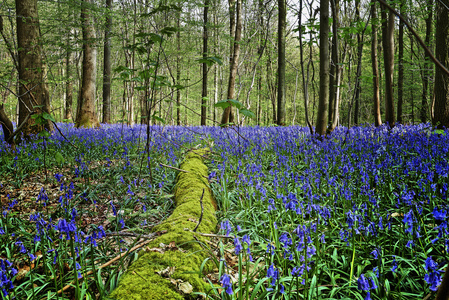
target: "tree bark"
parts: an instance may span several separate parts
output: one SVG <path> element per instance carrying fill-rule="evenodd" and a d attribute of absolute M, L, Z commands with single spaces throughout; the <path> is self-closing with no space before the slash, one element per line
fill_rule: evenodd
<path fill-rule="evenodd" d="M 2 104 L 0 104 L 0 123 L 2 127 L 4 135 L 4 140 L 10 144 L 10 145 L 14 145 L 14 140 L 11 138 L 10 140 L 11 135 L 12 135 L 14 130 L 13 125 L 11 121 L 6 114 L 4 110 L 4 105 Z"/>
<path fill-rule="evenodd" d="M 425 60 L 423 74 L 422 93 L 420 114 L 420 118 L 422 123 L 427 122 L 429 114 L 428 104 L 429 86 L 430 79 L 432 72 L 433 64 L 430 63 L 430 57 L 428 53 L 424 50 L 424 56 Z M 432 34 L 433 15 L 434 11 L 433 6 L 433 0 L 427 0 L 427 17 L 425 20 L 426 27 L 425 44 L 430 48 L 430 42 Z"/>
<path fill-rule="evenodd" d="M 72 53 L 70 49 L 70 30 L 67 37 L 66 64 L 66 81 L 65 102 L 64 119 L 67 120 L 72 120 L 73 118 L 72 111 L 73 97 L 73 93 L 72 89 L 73 89 L 72 81 L 70 75 L 70 71 L 71 59 Z"/>
<path fill-rule="evenodd" d="M 82 71 L 81 88 L 78 99 L 78 111 L 75 124 L 76 127 L 98 127 L 99 123 L 95 111 L 95 102 L 96 80 L 97 65 L 96 61 L 97 55 L 97 51 L 95 47 L 95 30 L 93 25 L 92 18 L 89 13 L 89 9 L 87 6 L 91 4 L 93 0 L 84 0 L 82 4 L 83 5 L 81 13 L 81 17 L 83 25 L 83 56 Z"/>
<path fill-rule="evenodd" d="M 383 23 L 382 24 L 382 38 L 384 57 L 385 81 L 385 106 L 386 120 L 391 128 L 395 126 L 394 103 L 393 81 L 394 69 L 394 20 L 395 16 L 392 11 L 387 11 L 387 8 L 383 5 L 381 5 L 382 10 L 381 14 Z"/>
<path fill-rule="evenodd" d="M 401 19 L 399 22 L 399 26 L 398 49 L 398 92 L 397 115 L 397 122 L 401 124 L 403 121 L 402 115 L 403 113 L 403 96 L 404 74 L 404 67 L 403 63 L 404 51 L 404 23 Z M 401 0 L 400 5 L 400 13 L 403 14 L 404 12 L 404 2 Z"/>
<path fill-rule="evenodd" d="M 26 123 L 22 128 L 22 132 L 25 138 L 29 138 L 30 134 L 35 134 L 45 129 L 52 130 L 52 125 L 49 120 L 44 126 L 39 125 L 33 126 L 36 120 L 32 118 L 27 118 L 32 111 L 50 113 L 50 100 L 47 86 L 44 80 L 44 66 L 42 62 L 41 56 L 40 33 L 39 20 L 36 0 L 15 0 L 16 10 L 17 32 L 18 54 L 19 95 L 19 126 L 27 119 Z"/>
<path fill-rule="evenodd" d="M 320 45 L 319 47 L 320 51 L 320 78 L 319 101 L 317 118 L 316 129 L 316 133 L 321 136 L 324 136 L 326 132 L 328 119 L 329 95 L 329 64 L 330 60 L 329 53 L 329 0 L 322 0 L 320 3 L 320 35 L 319 33 Z"/>
<path fill-rule="evenodd" d="M 104 41 L 104 58 L 103 81 L 103 116 L 102 123 L 111 123 L 111 42 L 110 38 L 112 27 L 112 0 L 106 0 L 106 19 Z"/>
<path fill-rule="evenodd" d="M 232 50 L 229 79 L 228 82 L 227 99 L 234 99 L 235 95 L 235 82 L 236 78 L 240 52 L 240 45 L 242 25 L 241 10 L 241 0 L 229 0 L 230 14 L 231 12 L 230 23 L 230 27 L 231 37 L 233 32 L 235 32 L 234 40 L 231 44 L 231 50 Z M 232 110 L 232 106 L 228 106 L 224 111 L 222 116 L 221 123 L 223 125 L 234 122 L 234 116 Z M 233 29 L 235 22 L 235 30 Z"/>
<path fill-rule="evenodd" d="M 444 127 L 449 129 L 449 76 L 443 72 L 440 68 L 436 68 L 435 75 L 435 85 L 434 94 L 435 96 L 433 113 L 434 113 L 433 121 L 432 122 L 434 127 L 441 129 Z M 449 10 L 446 8 L 449 7 L 449 0 L 442 0 L 437 2 L 436 9 L 436 27 L 435 40 L 436 46 L 435 51 L 436 57 L 444 66 L 449 67 Z"/>
<path fill-rule="evenodd" d="M 203 62 L 202 67 L 202 88 L 201 111 L 201 125 L 204 126 L 206 125 L 207 103 L 207 98 L 208 92 L 207 88 L 208 80 L 208 67 L 206 62 Z M 208 0 L 204 0 L 203 28 L 203 59 L 206 59 L 208 54 L 208 17 L 208 13 L 210 1 Z"/>
<path fill-rule="evenodd" d="M 336 92 L 337 80 L 339 65 L 338 67 L 339 59 L 338 48 L 339 44 L 338 33 L 338 21 L 339 16 L 338 12 L 339 8 L 338 0 L 331 0 L 332 19 L 332 33 L 330 71 L 329 82 L 329 105 L 328 124 L 332 124 L 335 117 L 336 111 L 335 112 L 337 99 L 336 98 Z"/>
<path fill-rule="evenodd" d="M 278 8 L 279 12 L 278 17 L 278 70 L 277 74 L 278 78 L 277 101 L 277 124 L 281 126 L 286 126 L 286 110 L 285 106 L 286 104 L 285 93 L 286 89 L 285 76 L 286 65 L 285 64 L 285 50 L 286 42 L 285 38 L 286 32 L 286 0 L 278 0 Z"/>
<path fill-rule="evenodd" d="M 180 24 L 181 14 L 179 10 L 177 13 L 177 21 L 176 25 L 178 29 L 176 33 L 176 45 L 177 49 L 176 62 L 176 84 L 180 86 L 181 84 L 181 35 Z M 179 127 L 181 124 L 181 90 L 179 86 L 176 90 L 176 123 Z M 178 3 L 178 6 L 181 7 L 181 3 Z"/>
<path fill-rule="evenodd" d="M 373 110 L 375 125 L 376 127 L 382 124 L 381 116 L 380 103 L 380 92 L 379 79 L 378 56 L 378 47 L 377 28 L 378 30 L 377 21 L 378 23 L 377 15 L 376 0 L 371 0 L 371 16 L 372 32 L 371 55 L 372 68 L 373 78 L 373 103 L 374 105 Z"/>

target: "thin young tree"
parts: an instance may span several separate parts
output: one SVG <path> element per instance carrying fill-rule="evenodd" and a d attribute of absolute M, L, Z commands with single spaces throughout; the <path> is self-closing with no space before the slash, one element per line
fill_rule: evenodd
<path fill-rule="evenodd" d="M 380 93 L 379 78 L 378 55 L 378 50 L 377 52 L 378 44 L 377 32 L 378 26 L 378 20 L 377 15 L 376 0 L 371 0 L 371 23 L 372 27 L 371 36 L 372 40 L 371 45 L 371 60 L 373 79 L 373 112 L 375 124 L 376 127 L 382 124 L 381 116 L 380 103 Z"/>
<path fill-rule="evenodd" d="M 428 99 L 429 91 L 429 87 L 431 80 L 433 64 L 430 63 L 430 57 L 428 53 L 424 50 L 424 60 L 425 58 L 424 66 L 422 74 L 422 94 L 421 98 L 420 119 L 422 123 L 426 123 L 429 118 L 429 103 Z M 425 44 L 430 47 L 431 38 L 433 34 L 432 30 L 433 24 L 434 4 L 433 0 L 427 0 L 426 2 L 427 16 L 425 20 L 426 28 L 425 40 Z"/>
<path fill-rule="evenodd" d="M 434 109 L 434 117 L 432 121 L 433 125 L 438 128 L 449 128 L 449 76 L 440 68 L 436 68 L 435 75 L 435 87 L 434 94 L 435 92 Z M 436 44 L 435 51 L 436 57 L 447 69 L 449 66 L 449 10 L 447 9 L 449 6 L 449 0 L 439 0 L 436 5 L 436 27 L 435 40 Z"/>
<path fill-rule="evenodd" d="M 385 82 L 385 118 L 388 123 L 390 127 L 394 127 L 395 123 L 394 106 L 393 78 L 394 72 L 394 36 L 395 16 L 393 12 L 389 10 L 383 5 L 381 5 L 382 31 L 382 42 L 384 58 Z"/>
<path fill-rule="evenodd" d="M 286 116 L 285 99 L 286 85 L 285 81 L 286 63 L 285 53 L 286 41 L 286 17 L 287 13 L 286 6 L 286 0 L 278 0 L 278 8 L 279 12 L 278 17 L 278 66 L 277 79 L 278 83 L 277 96 L 277 124 L 283 127 L 286 123 Z"/>
<path fill-rule="evenodd" d="M 227 99 L 234 99 L 235 95 L 235 82 L 236 78 L 240 52 L 240 44 L 242 27 L 241 6 L 241 0 L 229 0 L 230 20 L 230 28 L 231 38 L 233 35 L 234 39 L 231 42 L 231 57 L 230 70 L 228 84 L 227 95 Z M 234 116 L 232 110 L 232 106 L 228 106 L 223 112 L 221 123 L 223 125 L 234 122 Z"/>
<path fill-rule="evenodd" d="M 104 38 L 104 53 L 103 84 L 103 114 L 102 123 L 111 123 L 111 42 L 112 18 L 112 0 L 106 0 L 106 20 Z"/>
<path fill-rule="evenodd" d="M 319 101 L 317 118 L 316 127 L 316 133 L 321 136 L 324 136 L 326 132 L 328 119 L 329 95 L 329 66 L 330 62 L 329 51 L 329 0 L 322 0 L 320 3 L 320 31 L 319 35 L 320 45 L 319 47 L 320 51 L 320 72 L 319 95 Z"/>
<path fill-rule="evenodd" d="M 206 60 L 208 53 L 208 13 L 210 2 L 209 0 L 204 0 L 203 21 L 203 57 L 204 61 L 202 65 L 202 88 L 201 111 L 201 125 L 204 126 L 206 125 L 207 103 L 208 89 L 207 91 L 208 75 L 208 68 Z"/>

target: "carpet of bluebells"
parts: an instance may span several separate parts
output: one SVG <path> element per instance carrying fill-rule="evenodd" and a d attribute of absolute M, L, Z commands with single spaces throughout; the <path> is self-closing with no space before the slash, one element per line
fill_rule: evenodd
<path fill-rule="evenodd" d="M 55 131 L 50 138 L 22 144 L 15 152 L 8 151 L 4 143 L 0 149 L 0 174 L 2 209 L 0 220 L 0 285 L 3 299 L 96 299 L 105 298 L 116 285 L 122 273 L 138 254 L 133 254 L 104 269 L 97 267 L 137 243 L 138 239 L 125 238 L 124 232 L 141 233 L 169 215 L 176 170 L 164 167 L 160 163 L 177 167 L 186 151 L 194 147 L 210 147 L 213 155 L 207 162 L 210 169 L 209 181 L 219 206 L 220 234 L 218 257 L 209 260 L 215 262 L 219 280 L 211 281 L 211 290 L 207 297 L 212 299 L 421 299 L 436 292 L 448 260 L 449 240 L 447 227 L 449 156 L 449 134 L 432 132 L 428 125 L 398 126 L 394 128 L 366 126 L 348 129 L 340 127 L 325 139 L 313 138 L 304 127 L 255 127 L 229 128 L 207 127 L 151 127 L 147 153 L 146 127 L 137 126 L 103 125 L 99 130 L 75 129 L 71 125 L 60 124 L 61 130 L 72 144 Z M 42 185 L 29 200 L 16 190 L 24 190 L 26 181 L 37 176 L 42 179 Z M 74 287 L 61 294 L 54 292 L 71 282 Z"/>

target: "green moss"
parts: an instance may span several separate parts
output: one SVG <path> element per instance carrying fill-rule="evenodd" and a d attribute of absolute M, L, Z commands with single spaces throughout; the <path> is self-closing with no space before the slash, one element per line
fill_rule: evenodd
<path fill-rule="evenodd" d="M 176 208 L 170 217 L 158 226 L 154 227 L 153 231 L 167 230 L 166 234 L 161 235 L 149 244 L 147 249 L 158 248 L 161 243 L 168 245 L 173 242 L 184 251 L 166 251 L 165 253 L 141 251 L 139 258 L 124 274 L 117 288 L 112 293 L 110 297 L 118 300 L 163 299 L 185 299 L 176 290 L 175 286 L 169 280 L 155 273 L 169 267 L 176 267 L 171 279 L 180 279 L 191 284 L 194 291 L 208 292 L 209 285 L 202 279 L 203 275 L 199 273 L 200 266 L 207 257 L 207 251 L 195 240 L 193 233 L 188 230 L 193 230 L 196 226 L 201 214 L 200 200 L 204 190 L 202 201 L 204 210 L 202 221 L 197 231 L 211 233 L 215 231 L 217 224 L 212 194 L 207 181 L 208 170 L 203 161 L 201 155 L 207 154 L 208 149 L 202 149 L 189 152 L 180 168 L 189 172 L 187 173 L 182 172 L 178 174 L 177 183 L 175 187 L 175 194 Z M 205 245 L 206 237 L 195 235 L 197 239 Z"/>
<path fill-rule="evenodd" d="M 84 127 L 85 128 L 96 128 L 100 126 L 100 124 L 95 115 L 91 114 L 82 114 L 81 119 L 77 120 L 77 121 L 75 125 L 78 128 Z"/>

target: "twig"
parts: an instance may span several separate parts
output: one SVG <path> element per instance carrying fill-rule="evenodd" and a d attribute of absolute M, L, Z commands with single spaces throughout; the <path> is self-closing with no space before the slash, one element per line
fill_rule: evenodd
<path fill-rule="evenodd" d="M 211 237 L 223 238 L 227 238 L 229 239 L 234 237 L 231 236 L 221 235 L 215 234 L 211 234 L 198 232 L 194 232 L 197 234 L 202 236 Z M 185 230 L 188 231 L 193 232 L 193 230 Z"/>
<path fill-rule="evenodd" d="M 197 228 L 198 228 L 202 221 L 204 209 L 203 207 L 203 203 L 202 200 L 204 195 L 205 189 L 203 188 L 202 194 L 200 198 L 201 212 L 201 213 L 198 223 L 194 229 L 193 228 L 193 232 L 196 232 Z"/>
<path fill-rule="evenodd" d="M 122 256 L 126 255 L 131 252 L 142 247 L 151 242 L 151 240 L 146 241 L 133 247 L 129 250 L 125 252 L 123 252 L 106 263 L 100 266 L 97 270 L 104 268 L 110 265 L 121 258 Z M 74 282 L 71 282 L 65 286 L 61 289 L 57 291 L 57 294 L 60 294 L 64 292 L 73 286 Z M 93 270 L 90 270 L 79 278 L 79 280 L 80 280 L 89 275 L 93 274 Z M 165 230 L 157 232 L 153 234 L 155 235 L 159 235 L 168 232 Z M 45 298 L 43 299 L 47 299 L 49 298 Z"/>
<path fill-rule="evenodd" d="M 29 118 L 31 115 L 37 113 L 34 111 L 30 111 L 32 112 L 29 112 L 25 119 L 20 125 L 12 134 L 8 139 L 6 142 L 8 142 L 12 139 L 13 139 L 15 135 L 17 135 L 23 127 L 27 122 Z"/>
<path fill-rule="evenodd" d="M 155 238 L 153 237 L 159 234 L 157 233 L 153 233 L 149 235 L 135 234 L 137 233 L 127 232 L 114 232 L 110 233 L 106 233 L 106 236 L 125 236 L 138 237 L 146 239 L 150 239 Z"/>
<path fill-rule="evenodd" d="M 383 0 L 376 0 L 379 2 L 383 5 L 389 10 L 397 16 L 400 20 L 404 22 L 404 23 L 421 46 L 424 50 L 429 56 L 429 58 L 433 61 L 435 65 L 441 69 L 446 75 L 449 75 L 449 70 L 435 57 L 431 51 L 422 40 L 416 32 L 403 16 L 392 7 L 386 2 Z"/>
<path fill-rule="evenodd" d="M 171 166 L 160 163 L 159 164 L 159 165 L 164 167 L 169 168 L 182 172 L 186 173 L 190 173 L 191 172 L 181 169 Z"/>
<path fill-rule="evenodd" d="M 69 140 L 68 139 L 61 131 L 57 125 L 53 120 L 52 122 L 53 124 L 64 139 L 72 146 L 78 150 L 80 149 Z"/>
<path fill-rule="evenodd" d="M 430 293 L 426 295 L 427 296 L 423 298 L 423 300 L 427 300 L 430 299 L 431 295 L 432 297 L 433 292 L 430 292 Z"/>

